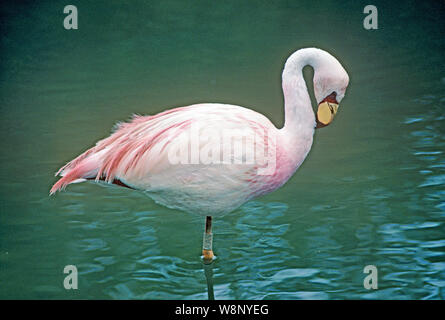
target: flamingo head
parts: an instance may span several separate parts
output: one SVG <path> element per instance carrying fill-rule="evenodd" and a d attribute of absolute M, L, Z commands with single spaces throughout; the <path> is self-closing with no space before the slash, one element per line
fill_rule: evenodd
<path fill-rule="evenodd" d="M 316 116 L 317 128 L 325 127 L 332 122 L 339 108 L 339 104 L 345 95 L 345 92 L 349 83 L 349 76 L 339 62 L 335 60 L 325 67 L 315 71 L 314 78 L 314 92 L 318 105 L 318 110 Z"/>

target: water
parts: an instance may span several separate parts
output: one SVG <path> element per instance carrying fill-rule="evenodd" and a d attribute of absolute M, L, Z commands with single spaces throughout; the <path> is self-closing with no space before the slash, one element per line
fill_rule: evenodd
<path fill-rule="evenodd" d="M 53 2 L 1 4 L 0 116 L 0 298 L 77 299 L 207 299 L 207 283 L 200 256 L 204 218 L 160 207 L 140 193 L 115 187 L 107 188 L 90 183 L 70 186 L 66 192 L 48 198 L 49 187 L 56 181 L 52 174 L 63 164 L 108 134 L 115 121 L 128 119 L 132 113 L 153 114 L 167 108 L 199 102 L 223 102 L 247 106 L 268 116 L 279 127 L 284 122 L 280 79 L 283 63 L 289 54 L 300 47 L 319 46 L 340 58 L 352 81 L 333 125 L 316 132 L 314 147 L 302 167 L 282 189 L 251 202 L 231 214 L 214 221 L 214 249 L 218 258 L 212 266 L 215 299 L 445 299 L 445 125 L 444 4 L 438 1 L 389 4 L 373 1 L 379 10 L 379 30 L 367 31 L 362 26 L 364 1 L 341 4 L 336 1 L 317 2 L 292 0 L 271 2 L 155 1 L 76 1 L 79 12 L 79 31 L 63 30 L 63 5 Z M 79 271 L 79 290 L 63 289 L 64 265 L 76 265 Z M 379 271 L 379 290 L 365 290 L 363 268 L 372 263 Z"/>

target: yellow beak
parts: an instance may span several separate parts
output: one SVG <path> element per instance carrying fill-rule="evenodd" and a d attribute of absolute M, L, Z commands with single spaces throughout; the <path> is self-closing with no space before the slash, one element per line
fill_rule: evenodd
<path fill-rule="evenodd" d="M 320 128 L 324 127 L 328 125 L 333 121 L 334 117 L 338 110 L 338 104 L 325 101 L 319 104 L 316 119 L 317 124 L 316 128 Z"/>

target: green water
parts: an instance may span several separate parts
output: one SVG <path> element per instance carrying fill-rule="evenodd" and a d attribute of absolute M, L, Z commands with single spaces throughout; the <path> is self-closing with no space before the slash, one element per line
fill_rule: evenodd
<path fill-rule="evenodd" d="M 0 85 L 0 298 L 74 299 L 207 299 L 207 285 L 200 256 L 204 218 L 160 207 L 140 193 L 115 187 L 108 188 L 89 183 L 70 186 L 67 191 L 50 198 L 47 191 L 56 180 L 53 174 L 62 165 L 108 134 L 115 121 L 127 119 L 132 113 L 153 114 L 170 107 L 202 102 L 223 102 L 246 106 L 265 114 L 279 127 L 284 123 L 280 77 L 284 61 L 290 53 L 301 47 L 317 46 L 337 56 L 351 76 L 350 87 L 332 126 L 316 131 L 314 144 L 306 161 L 291 180 L 280 190 L 251 202 L 232 213 L 214 221 L 214 248 L 218 259 L 212 264 L 215 299 L 445 299 L 445 22 L 445 5 L 443 1 L 372 2 L 379 9 L 379 30 L 363 29 L 363 8 L 369 1 L 285 1 L 73 1 L 79 11 L 79 29 L 68 31 L 63 28 L 63 3 L 23 1 L 18 4 L 0 4 Z M 79 270 L 79 290 L 65 290 L 63 268 L 74 264 Z M 363 287 L 363 267 L 374 264 L 378 269 L 378 290 L 368 290 Z"/>

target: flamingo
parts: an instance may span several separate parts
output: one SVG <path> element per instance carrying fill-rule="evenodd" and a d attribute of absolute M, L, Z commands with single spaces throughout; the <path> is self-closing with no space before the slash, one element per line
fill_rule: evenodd
<path fill-rule="evenodd" d="M 338 104 L 343 98 L 349 82 L 348 74 L 337 59 L 327 52 L 317 48 L 303 48 L 290 55 L 285 64 L 282 74 L 282 87 L 284 96 L 285 122 L 283 127 L 278 129 L 262 114 L 240 106 L 216 103 L 203 103 L 171 109 L 152 116 L 135 115 L 130 121 L 117 124 L 112 134 L 62 167 L 56 174 L 62 177 L 50 189 L 50 196 L 70 184 L 91 180 L 113 184 L 144 192 L 157 203 L 171 208 L 206 216 L 202 252 L 204 261 L 211 262 L 214 258 L 213 248 L 212 217 L 221 216 L 234 210 L 249 200 L 271 192 L 285 184 L 303 162 L 311 148 L 315 129 L 329 125 L 338 111 Z M 318 112 L 314 114 L 302 70 L 307 64 L 314 69 L 314 94 L 318 104 Z"/>

